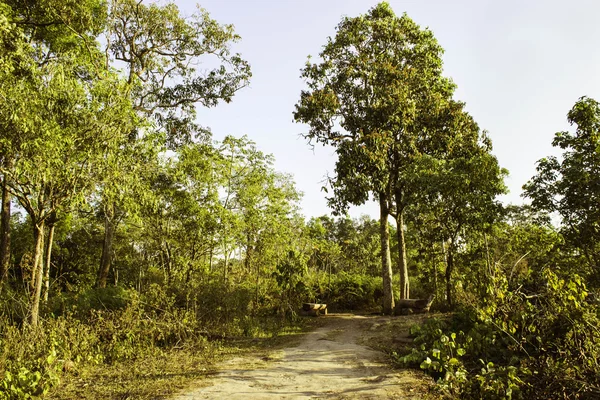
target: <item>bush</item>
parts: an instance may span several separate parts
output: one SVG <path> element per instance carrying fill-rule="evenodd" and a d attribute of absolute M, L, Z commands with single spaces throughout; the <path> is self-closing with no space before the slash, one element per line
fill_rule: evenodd
<path fill-rule="evenodd" d="M 105 288 L 90 288 L 79 293 L 61 293 L 54 297 L 51 297 L 46 307 L 47 311 L 53 315 L 58 316 L 68 314 L 75 314 L 82 318 L 87 317 L 91 311 L 96 310 L 112 311 L 125 309 L 131 303 L 132 299 L 136 292 L 130 289 L 126 289 L 122 287 L 109 286 Z"/>
<path fill-rule="evenodd" d="M 581 278 L 576 275 L 565 278 L 545 268 L 529 285 L 529 293 L 524 293 L 522 285 L 510 290 L 504 277 L 499 275 L 490 286 L 490 295 L 478 306 L 461 308 L 449 321 L 431 320 L 422 326 L 413 330 L 417 347 L 411 354 L 396 357 L 396 361 L 403 365 L 419 365 L 438 380 L 440 390 L 446 395 L 464 398 L 506 398 L 521 399 L 576 398 L 592 398 L 600 395 L 600 337 L 598 311 L 597 307 L 589 303 L 587 290 Z"/>
<path fill-rule="evenodd" d="M 342 272 L 330 276 L 324 273 L 317 273 L 312 275 L 307 281 L 309 296 L 305 301 L 313 301 L 319 303 L 328 303 L 328 309 L 334 312 L 345 311 L 366 311 L 379 310 L 382 302 L 382 285 L 381 278 L 364 275 Z"/>
<path fill-rule="evenodd" d="M 125 308 L 114 310 L 90 310 L 88 316 L 82 320 L 74 313 L 67 313 L 61 316 L 45 320 L 40 328 L 34 329 L 25 326 L 21 329 L 6 318 L 0 320 L 0 399 L 24 399 L 43 395 L 59 383 L 62 374 L 82 364 L 112 363 L 160 353 L 163 349 L 175 346 L 186 347 L 211 352 L 211 346 L 203 335 L 202 324 L 191 311 L 176 308 L 159 312 L 146 310 L 139 297 L 132 293 Z"/>

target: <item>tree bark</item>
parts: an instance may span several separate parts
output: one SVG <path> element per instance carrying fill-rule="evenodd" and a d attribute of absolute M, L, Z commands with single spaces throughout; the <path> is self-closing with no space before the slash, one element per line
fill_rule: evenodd
<path fill-rule="evenodd" d="M 390 247 L 390 235 L 388 222 L 389 210 L 387 200 L 384 194 L 380 193 L 379 197 L 380 209 L 380 230 L 381 252 L 383 287 L 383 310 L 384 314 L 392 314 L 395 306 L 393 293 L 392 274 Z"/>
<path fill-rule="evenodd" d="M 165 241 L 164 244 L 164 248 L 165 248 L 164 252 L 165 258 L 165 267 L 167 274 L 167 284 L 169 284 L 172 282 L 173 270 L 173 264 L 171 250 L 169 245 L 167 241 Z"/>
<path fill-rule="evenodd" d="M 398 258 L 400 273 L 400 299 L 410 299 L 410 286 L 407 263 L 406 248 L 404 232 L 404 228 L 403 211 L 398 209 L 397 220 L 397 228 L 398 250 L 399 260 Z"/>
<path fill-rule="evenodd" d="M 106 286 L 111 264 L 112 250 L 116 228 L 114 204 L 111 203 L 105 206 L 105 228 L 102 252 L 96 285 L 97 288 L 105 288 Z"/>
<path fill-rule="evenodd" d="M 252 254 L 254 249 L 252 243 L 254 242 L 252 239 L 251 235 L 248 233 L 246 236 L 246 252 L 244 260 L 244 267 L 247 273 L 250 273 L 251 269 L 251 262 Z"/>
<path fill-rule="evenodd" d="M 10 264 L 11 246 L 10 217 L 11 219 L 11 198 L 5 175 L 2 184 L 2 203 L 0 215 L 0 290 L 1 290 L 8 277 L 8 272 Z"/>
<path fill-rule="evenodd" d="M 33 266 L 32 278 L 33 284 L 33 292 L 31 300 L 30 309 L 29 321 L 32 326 L 37 326 L 39 321 L 39 308 L 41 295 L 43 275 L 43 258 L 44 236 L 44 223 L 43 221 L 36 224 L 34 221 L 34 241 L 35 245 L 34 249 Z"/>
<path fill-rule="evenodd" d="M 54 236 L 55 224 L 53 219 L 49 226 L 48 237 L 47 242 L 46 253 L 45 251 L 46 262 L 44 278 L 44 294 L 43 298 L 44 302 L 47 302 L 49 298 L 50 278 L 51 259 L 53 240 Z"/>
<path fill-rule="evenodd" d="M 446 284 L 446 293 L 447 303 L 449 307 L 453 307 L 452 289 L 451 278 L 454 266 L 454 255 L 453 246 L 452 244 L 448 247 L 447 254 L 447 259 L 445 276 Z"/>
<path fill-rule="evenodd" d="M 443 264 L 447 269 L 447 254 L 446 249 L 445 242 L 443 239 L 441 242 L 441 247 L 443 260 Z M 438 288 L 437 269 L 437 265 L 436 267 L 435 286 L 435 294 L 438 295 Z"/>
<path fill-rule="evenodd" d="M 257 311 L 259 307 L 259 298 L 260 280 L 260 272 L 261 272 L 260 268 L 260 264 L 258 261 L 256 264 L 256 270 L 255 299 L 255 311 Z"/>

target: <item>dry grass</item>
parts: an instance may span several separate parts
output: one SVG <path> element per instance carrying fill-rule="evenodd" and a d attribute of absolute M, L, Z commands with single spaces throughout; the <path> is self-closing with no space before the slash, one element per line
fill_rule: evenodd
<path fill-rule="evenodd" d="M 164 350 L 155 356 L 142 356 L 136 359 L 110 364 L 76 366 L 63 377 L 63 381 L 47 398 L 68 400 L 83 399 L 165 399 L 190 387 L 202 387 L 203 381 L 217 373 L 217 364 L 223 365 L 223 361 L 250 355 L 258 362 L 252 368 L 261 368 L 277 356 L 279 349 L 296 346 L 301 340 L 304 333 L 322 325 L 325 320 L 320 318 L 305 318 L 300 326 L 286 329 L 269 338 L 241 338 L 210 342 L 210 345 L 201 350 L 189 349 L 176 349 Z M 395 317 L 382 317 L 365 325 L 361 337 L 361 343 L 370 347 L 388 354 L 403 347 L 409 349 L 411 345 L 409 334 L 410 326 L 423 323 L 431 315 L 412 315 Z M 414 389 L 425 396 L 428 391 L 426 385 Z M 334 330 L 326 339 L 333 340 L 341 332 Z M 423 380 L 424 376 L 417 370 L 414 379 Z"/>
<path fill-rule="evenodd" d="M 226 359 L 247 354 L 256 354 L 257 358 L 270 359 L 275 351 L 285 347 L 292 346 L 299 342 L 302 333 L 319 324 L 319 320 L 307 320 L 301 326 L 285 329 L 273 337 L 254 339 L 236 339 L 211 342 L 210 346 L 206 347 L 201 350 L 187 349 L 170 349 L 153 356 L 143 356 L 133 360 L 129 360 L 108 365 L 76 365 L 63 379 L 60 385 L 49 394 L 47 398 L 69 400 L 84 399 L 163 399 L 187 387 L 202 385 L 202 381 L 216 372 L 215 365 Z"/>

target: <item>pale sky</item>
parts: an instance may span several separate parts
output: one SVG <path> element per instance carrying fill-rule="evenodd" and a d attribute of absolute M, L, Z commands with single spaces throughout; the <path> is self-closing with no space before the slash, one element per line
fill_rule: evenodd
<path fill-rule="evenodd" d="M 510 194 L 502 198 L 507 203 L 521 203 L 521 186 L 535 174 L 535 161 L 558 152 L 550 146 L 554 133 L 569 128 L 565 115 L 580 96 L 587 96 L 600 100 L 600 25 L 596 22 L 600 14 L 600 1 L 514 0 L 503 1 L 391 0 L 390 4 L 398 16 L 405 12 L 422 27 L 429 27 L 444 49 L 444 73 L 458 85 L 455 98 L 465 102 L 468 110 L 482 129 L 489 130 L 500 165 L 511 172 L 506 181 Z M 229 134 L 236 136 L 247 135 L 265 152 L 275 155 L 277 170 L 293 174 L 298 189 L 305 193 L 301 205 L 305 216 L 310 217 L 329 213 L 321 187 L 326 172 L 334 173 L 335 150 L 316 147 L 314 152 L 299 135 L 306 128 L 293 122 L 292 113 L 304 84 L 299 75 L 308 55 L 317 56 L 328 37 L 333 35 L 342 15 L 355 16 L 365 13 L 378 2 L 368 0 L 205 0 L 201 4 L 218 22 L 234 24 L 243 41 L 235 48 L 252 66 L 253 76 L 250 87 L 238 92 L 231 104 L 222 104 L 216 108 L 199 110 L 199 123 L 211 128 L 217 140 Z M 377 218 L 378 208 L 372 204 L 350 210 L 353 217 L 365 213 Z M 176 0 L 183 12 L 190 15 L 195 8 L 196 1 Z"/>

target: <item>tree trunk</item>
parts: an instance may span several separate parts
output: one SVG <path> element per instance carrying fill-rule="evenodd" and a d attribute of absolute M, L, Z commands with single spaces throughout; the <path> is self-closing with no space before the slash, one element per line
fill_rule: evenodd
<path fill-rule="evenodd" d="M 383 287 L 383 310 L 384 314 L 392 314 L 395 306 L 394 301 L 392 279 L 392 272 L 390 248 L 390 236 L 388 220 L 389 212 L 387 201 L 384 195 L 380 193 L 379 197 L 380 209 L 380 230 L 381 252 Z"/>
<path fill-rule="evenodd" d="M 447 268 L 447 255 L 446 250 L 445 243 L 442 239 L 441 244 L 441 246 L 443 261 L 444 266 Z M 435 294 L 438 295 L 438 288 L 437 269 L 437 265 L 436 267 L 435 286 Z"/>
<path fill-rule="evenodd" d="M 405 238 L 404 233 L 404 228 L 403 211 L 398 209 L 397 220 L 397 228 L 398 250 L 399 260 L 398 258 L 400 273 L 400 299 L 410 299 L 410 286 L 407 263 L 406 250 Z"/>
<path fill-rule="evenodd" d="M 10 251 L 11 241 L 10 223 L 11 213 L 11 198 L 7 184 L 6 177 L 5 175 L 2 185 L 2 203 L 0 215 L 0 292 L 2 287 L 7 280 L 10 261 L 11 249 Z"/>
<path fill-rule="evenodd" d="M 449 307 L 453 307 L 452 289 L 451 278 L 454 266 L 454 255 L 453 246 L 452 244 L 448 247 L 447 254 L 447 259 L 445 276 L 446 284 L 446 293 L 447 303 Z"/>
<path fill-rule="evenodd" d="M 260 279 L 260 275 L 261 270 L 259 261 L 256 264 L 256 273 L 255 294 L 255 312 L 258 310 L 259 306 L 259 299 Z"/>
<path fill-rule="evenodd" d="M 223 281 L 225 284 L 228 280 L 229 274 L 229 257 L 231 253 L 227 251 L 227 247 L 224 243 L 223 245 L 223 249 L 225 250 L 223 252 L 224 258 L 223 277 Z"/>
<path fill-rule="evenodd" d="M 39 308 L 41 295 L 43 275 L 43 258 L 44 236 L 44 221 L 37 224 L 34 221 L 34 240 L 35 246 L 34 250 L 32 278 L 33 284 L 33 293 L 31 298 L 30 311 L 30 324 L 34 327 L 38 325 L 39 317 Z"/>
<path fill-rule="evenodd" d="M 106 286 L 111 264 L 112 248 L 116 229 L 114 204 L 112 203 L 105 206 L 105 229 L 103 245 L 101 258 L 96 285 L 97 288 L 105 288 Z"/>
<path fill-rule="evenodd" d="M 165 246 L 164 244 L 165 250 L 164 252 L 165 256 L 165 267 L 167 274 L 167 284 L 169 284 L 172 282 L 173 268 L 173 264 L 171 250 L 169 244 L 165 240 Z"/>
<path fill-rule="evenodd" d="M 248 274 L 251 270 L 251 262 L 252 254 L 254 249 L 252 243 L 254 242 L 251 236 L 248 232 L 246 239 L 246 252 L 244 260 L 244 268 Z"/>
<path fill-rule="evenodd" d="M 484 230 L 483 236 L 484 234 L 484 238 L 486 253 L 486 259 L 487 273 L 482 277 L 480 277 L 480 282 L 479 287 L 480 293 L 485 293 L 485 288 L 490 281 L 492 277 L 492 265 L 491 261 L 489 248 L 487 236 Z"/>
<path fill-rule="evenodd" d="M 139 293 L 142 293 L 142 288 L 143 270 L 143 266 L 147 265 L 148 263 L 148 258 L 147 253 L 144 249 L 143 254 L 143 261 L 139 266 L 138 280 L 137 289 Z"/>
<path fill-rule="evenodd" d="M 49 297 L 50 279 L 51 258 L 53 241 L 54 235 L 55 223 L 53 222 L 49 224 L 49 228 L 47 244 L 45 255 L 46 257 L 46 263 L 44 278 L 44 284 L 45 288 L 43 298 L 44 302 L 47 302 Z"/>

